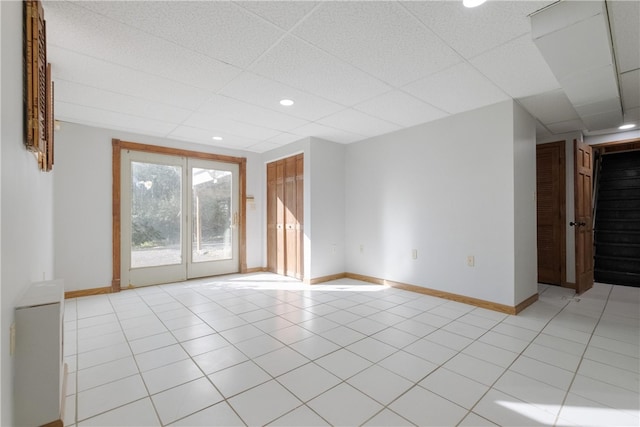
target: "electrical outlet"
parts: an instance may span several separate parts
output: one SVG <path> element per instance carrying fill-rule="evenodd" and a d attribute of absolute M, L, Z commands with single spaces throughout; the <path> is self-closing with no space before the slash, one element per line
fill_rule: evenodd
<path fill-rule="evenodd" d="M 467 266 L 472 267 L 476 266 L 475 265 L 475 257 L 473 255 L 469 255 L 468 257 L 467 255 Z"/>
<path fill-rule="evenodd" d="M 413 249 L 412 252 L 412 259 L 416 260 L 418 257 L 418 253 L 417 249 Z"/>
<path fill-rule="evenodd" d="M 333 244 L 331 248 L 331 252 L 334 254 L 336 254 L 337 250 L 337 245 L 335 244 Z"/>
<path fill-rule="evenodd" d="M 16 337 L 16 330 L 15 323 L 12 323 L 10 327 L 10 354 L 12 357 L 15 351 Z"/>

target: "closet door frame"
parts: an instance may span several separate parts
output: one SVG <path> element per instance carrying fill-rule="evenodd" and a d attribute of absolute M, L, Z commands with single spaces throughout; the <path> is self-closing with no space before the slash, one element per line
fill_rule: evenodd
<path fill-rule="evenodd" d="M 238 208 L 239 216 L 238 232 L 239 236 L 239 267 L 240 273 L 247 273 L 246 252 L 246 158 L 223 155 L 144 144 L 113 139 L 112 144 L 112 256 L 113 263 L 112 268 L 113 277 L 111 287 L 111 292 L 119 292 L 121 288 L 121 198 L 121 175 L 122 161 L 121 154 L 122 150 L 140 151 L 160 154 L 238 164 L 239 172 L 239 204 Z"/>

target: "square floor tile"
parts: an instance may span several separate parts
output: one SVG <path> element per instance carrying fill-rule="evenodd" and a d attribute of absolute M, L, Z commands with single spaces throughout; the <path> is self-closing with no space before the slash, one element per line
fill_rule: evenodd
<path fill-rule="evenodd" d="M 174 362 L 187 359 L 189 356 L 179 344 L 169 346 L 136 355 L 135 357 L 141 372 L 143 372 L 163 366 L 167 365 Z"/>
<path fill-rule="evenodd" d="M 284 344 L 268 335 L 265 334 L 236 344 L 236 347 L 249 357 L 254 358 L 284 347 Z"/>
<path fill-rule="evenodd" d="M 306 406 L 301 406 L 286 414 L 269 424 L 269 426 L 283 426 L 281 427 L 289 426 L 294 427 L 307 426 L 329 426 L 329 424 L 314 412 Z"/>
<path fill-rule="evenodd" d="M 350 378 L 347 382 L 360 391 L 373 398 L 381 404 L 386 405 L 413 386 L 414 383 L 386 369 L 376 365 L 370 367 Z"/>
<path fill-rule="evenodd" d="M 272 380 L 236 396 L 229 400 L 229 403 L 246 423 L 251 426 L 258 425 L 265 425 L 275 420 L 284 414 L 301 405 L 301 401 L 299 400 L 277 382 Z"/>
<path fill-rule="evenodd" d="M 389 408 L 415 424 L 422 426 L 451 426 L 455 425 L 465 417 L 467 410 L 421 387 L 414 387 L 390 405 Z"/>
<path fill-rule="evenodd" d="M 563 406 L 560 411 L 560 419 L 557 425 L 562 425 L 564 420 L 579 426 L 621 426 L 637 427 L 640 423 L 640 416 L 636 411 L 635 415 L 628 412 L 616 410 L 609 407 L 587 399 L 569 392 Z"/>
<path fill-rule="evenodd" d="M 438 365 L 443 364 L 458 353 L 454 350 L 449 348 L 425 339 L 420 339 L 405 347 L 403 350 L 414 355 L 422 358 Z"/>
<path fill-rule="evenodd" d="M 168 424 L 223 400 L 220 394 L 205 377 L 193 381 L 151 396 L 163 424 Z"/>
<path fill-rule="evenodd" d="M 498 425 L 507 426 L 555 425 L 555 415 L 549 412 L 543 410 L 536 406 L 527 403 L 497 390 L 492 389 L 482 398 L 474 408 L 473 412 L 490 421 Z"/>
<path fill-rule="evenodd" d="M 339 327 L 326 331 L 320 334 L 323 337 L 341 346 L 346 346 L 360 340 L 366 336 L 366 335 L 344 326 L 339 326 Z"/>
<path fill-rule="evenodd" d="M 475 341 L 463 350 L 463 353 L 474 357 L 506 368 L 518 357 L 518 354 L 510 351 L 481 342 Z"/>
<path fill-rule="evenodd" d="M 442 345 L 453 349 L 459 351 L 463 349 L 474 341 L 470 338 L 440 329 L 426 336 L 425 339 Z"/>
<path fill-rule="evenodd" d="M 314 361 L 328 371 L 341 378 L 345 379 L 350 377 L 372 365 L 372 363 L 361 357 L 344 349 L 339 350 Z"/>
<path fill-rule="evenodd" d="M 640 409 L 640 402 L 637 391 L 635 392 L 581 375 L 576 375 L 571 387 L 570 392 L 588 399 L 615 409 L 633 411 L 637 413 Z"/>
<path fill-rule="evenodd" d="M 270 332 L 270 335 L 287 345 L 297 342 L 314 335 L 314 333 L 297 325 L 287 327 Z"/>
<path fill-rule="evenodd" d="M 522 354 L 526 356 L 558 367 L 564 369 L 574 372 L 576 371 L 580 360 L 580 356 L 575 355 L 555 350 L 554 349 L 536 344 L 531 344 Z"/>
<path fill-rule="evenodd" d="M 284 347 L 253 359 L 253 361 L 274 377 L 278 376 L 294 369 L 309 362 L 310 360 L 288 347 Z"/>
<path fill-rule="evenodd" d="M 65 427 L 70 426 L 75 426 L 76 422 L 76 395 L 71 395 L 66 397 L 65 402 L 65 411 L 64 416 L 63 423 Z"/>
<path fill-rule="evenodd" d="M 203 376 L 202 372 L 196 364 L 190 359 L 186 359 L 142 373 L 144 381 L 150 394 L 154 394 L 173 387 L 193 380 Z"/>
<path fill-rule="evenodd" d="M 567 390 L 562 390 L 512 371 L 508 371 L 494 384 L 493 389 L 501 391 L 556 415 L 562 403 Z"/>
<path fill-rule="evenodd" d="M 440 368 L 430 374 L 429 376 L 419 383 L 420 386 L 449 400 L 467 409 L 471 409 L 490 387 L 477 382 L 444 368 Z"/>
<path fill-rule="evenodd" d="M 178 343 L 173 335 L 169 332 L 165 332 L 160 334 L 154 335 L 129 342 L 131 348 L 134 354 L 138 354 L 149 351 L 168 346 Z"/>
<path fill-rule="evenodd" d="M 628 370 L 622 369 L 606 364 L 586 359 L 583 359 L 578 370 L 578 374 L 620 387 L 636 393 L 640 393 L 640 376 Z"/>
<path fill-rule="evenodd" d="M 385 344 L 375 339 L 369 337 L 356 342 L 345 348 L 350 351 L 374 363 L 383 359 L 396 352 L 398 350 L 391 345 Z"/>
<path fill-rule="evenodd" d="M 500 348 L 520 354 L 529 344 L 531 342 L 492 331 L 489 331 L 477 340 L 480 342 L 483 342 L 494 346 Z"/>
<path fill-rule="evenodd" d="M 77 383 L 78 391 L 82 391 L 111 382 L 119 379 L 138 374 L 138 368 L 132 356 L 84 369 L 77 372 Z"/>
<path fill-rule="evenodd" d="M 102 427 L 107 426 L 114 427 L 145 426 L 159 426 L 161 425 L 155 410 L 151 402 L 151 398 L 147 398 L 136 401 L 88 419 L 78 424 L 78 426 L 85 426 Z"/>
<path fill-rule="evenodd" d="M 206 375 L 231 367 L 249 359 L 243 354 L 243 353 L 233 346 L 227 346 L 222 348 L 205 353 L 194 357 L 193 359 Z"/>
<path fill-rule="evenodd" d="M 221 335 L 217 334 L 210 334 L 208 335 L 190 340 L 184 341 L 181 344 L 190 356 L 195 356 L 201 354 L 227 346 L 229 343 Z"/>
<path fill-rule="evenodd" d="M 450 332 L 475 340 L 487 332 L 487 329 L 475 326 L 456 320 L 442 327 L 442 331 L 443 330 Z"/>
<path fill-rule="evenodd" d="M 301 400 L 305 402 L 313 398 L 340 383 L 340 379 L 314 363 L 309 363 L 280 376 L 277 380 Z"/>
<path fill-rule="evenodd" d="M 208 376 L 212 382 L 222 393 L 227 398 L 263 383 L 271 379 L 269 375 L 252 361 L 247 361 L 231 367 L 214 373 Z"/>
<path fill-rule="evenodd" d="M 395 347 L 401 349 L 410 344 L 416 341 L 419 338 L 407 332 L 392 327 L 381 331 L 371 336 L 371 337 L 376 339 L 384 343 Z"/>
<path fill-rule="evenodd" d="M 308 406 L 325 419 L 332 425 L 349 426 L 360 425 L 377 413 L 384 407 L 348 384 L 342 383 L 319 396 L 307 403 Z"/>
<path fill-rule="evenodd" d="M 498 425 L 472 412 L 469 412 L 465 418 L 458 424 L 458 427 L 491 427 Z"/>
<path fill-rule="evenodd" d="M 412 320 L 417 321 L 435 328 L 440 328 L 446 325 L 452 321 L 451 319 L 437 315 L 430 312 L 426 312 L 413 317 Z"/>
<path fill-rule="evenodd" d="M 539 361 L 525 356 L 520 356 L 508 369 L 563 390 L 568 390 L 570 384 L 574 377 L 574 373 Z"/>
<path fill-rule="evenodd" d="M 253 327 L 254 326 L 265 332 L 271 332 L 292 326 L 294 324 L 288 320 L 278 316 L 272 316 L 272 317 L 253 323 Z"/>
<path fill-rule="evenodd" d="M 147 391 L 140 375 L 135 375 L 78 393 L 77 398 L 77 415 L 79 422 L 83 420 L 142 398 L 147 397 Z"/>
<path fill-rule="evenodd" d="M 401 350 L 378 363 L 379 365 L 411 381 L 416 382 L 420 380 L 437 368 L 437 365 Z"/>
<path fill-rule="evenodd" d="M 289 346 L 309 359 L 314 360 L 341 348 L 332 342 L 318 335 L 315 335 L 289 345 Z"/>
<path fill-rule="evenodd" d="M 462 353 L 460 353 L 443 365 L 443 367 L 481 383 L 489 386 L 493 384 L 504 371 L 505 369 L 497 365 L 492 364 Z"/>
<path fill-rule="evenodd" d="M 262 335 L 264 332 L 252 325 L 247 324 L 242 326 L 220 332 L 223 337 L 231 343 L 234 344 Z"/>
<path fill-rule="evenodd" d="M 339 324 L 328 319 L 321 317 L 317 317 L 300 323 L 298 325 L 316 334 L 324 332 L 339 326 Z"/>
<path fill-rule="evenodd" d="M 387 427 L 391 426 L 398 427 L 411 426 L 415 425 L 403 418 L 397 414 L 388 409 L 385 409 L 379 413 L 369 420 L 362 426 L 379 427 Z"/>
<path fill-rule="evenodd" d="M 226 402 L 221 402 L 216 404 L 179 420 L 169 425 L 171 426 L 180 427 L 193 427 L 200 426 L 204 427 L 217 426 L 245 426 L 244 422 L 243 422 Z"/>

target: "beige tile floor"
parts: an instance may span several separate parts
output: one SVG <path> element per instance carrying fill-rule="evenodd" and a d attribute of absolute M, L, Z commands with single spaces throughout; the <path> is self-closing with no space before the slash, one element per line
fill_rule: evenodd
<path fill-rule="evenodd" d="M 271 274 L 220 277 L 125 291 L 120 293 L 67 300 L 65 314 L 65 357 L 70 370 L 65 419 L 66 426 L 193 426 L 278 425 L 283 426 L 348 425 L 389 426 L 422 425 L 454 426 L 515 425 L 585 426 L 590 425 L 638 426 L 640 422 L 639 378 L 640 374 L 640 289 L 599 284 L 578 298 L 570 290 L 539 284 L 540 300 L 515 317 L 455 302 L 401 290 L 345 279 L 311 287 Z"/>

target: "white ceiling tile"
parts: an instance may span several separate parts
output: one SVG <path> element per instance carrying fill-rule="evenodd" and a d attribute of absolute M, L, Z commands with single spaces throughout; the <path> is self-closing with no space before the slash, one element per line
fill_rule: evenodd
<path fill-rule="evenodd" d="M 560 85 L 532 40 L 528 33 L 518 38 L 473 58 L 470 62 L 475 67 L 495 84 L 500 87 L 510 96 L 516 98 L 527 96 L 560 88 Z"/>
<path fill-rule="evenodd" d="M 81 3 L 86 8 L 148 33 L 176 43 L 191 50 L 239 67 L 246 67 L 254 61 L 285 33 L 233 3 L 222 1 L 211 2 L 189 1 L 129 1 L 123 2 L 99 1 Z"/>
<path fill-rule="evenodd" d="M 322 125 L 318 123 L 310 123 L 295 130 L 296 134 L 304 135 L 307 137 L 316 137 L 321 138 L 338 143 L 350 143 L 366 139 L 365 135 L 360 135 L 337 129 Z"/>
<path fill-rule="evenodd" d="M 176 44 L 139 30 L 130 26 L 113 21 L 70 2 L 46 2 L 46 15 L 48 28 L 56 28 L 58 31 L 49 31 L 47 42 L 49 46 L 60 46 L 88 56 L 99 56 L 102 60 L 193 86 L 213 91 L 218 90 L 241 72 L 238 68 L 190 50 L 185 49 Z"/>
<path fill-rule="evenodd" d="M 48 59 L 52 64 L 53 80 L 60 79 L 117 93 L 130 95 L 136 97 L 188 109 L 203 103 L 211 94 L 206 91 L 169 80 L 117 65 L 98 59 L 51 46 L 47 49 Z"/>
<path fill-rule="evenodd" d="M 558 1 L 550 7 L 535 14 L 531 17 L 532 35 L 533 38 L 538 38 L 570 26 L 589 18 L 603 13 L 604 9 L 604 0 L 597 0 L 595 1 Z"/>
<path fill-rule="evenodd" d="M 613 41 L 620 72 L 624 72 L 640 68 L 640 2 L 636 0 L 632 1 L 608 1 L 607 3 L 613 37 Z"/>
<path fill-rule="evenodd" d="M 216 146 L 241 149 L 254 145 L 261 141 L 249 138 L 245 138 L 223 132 L 217 132 L 215 135 L 223 138 L 222 142 L 213 140 L 211 131 L 203 129 L 186 126 L 179 126 L 166 136 L 169 138 L 194 142 L 212 146 Z"/>
<path fill-rule="evenodd" d="M 296 38 L 289 36 L 284 39 L 264 56 L 251 69 L 256 73 L 328 99 L 337 102 L 349 105 L 359 102 L 385 92 L 390 89 L 387 85 L 350 65 L 343 62 Z"/>
<path fill-rule="evenodd" d="M 300 26 L 294 30 L 294 34 L 347 62 L 373 75 L 394 86 L 400 86 L 461 62 L 461 58 L 432 32 L 419 23 L 416 19 L 396 2 L 355 2 L 329 2 L 322 5 Z"/>
<path fill-rule="evenodd" d="M 111 111 L 134 116 L 148 118 L 176 124 L 180 123 L 188 117 L 192 112 L 188 110 L 172 106 L 133 97 L 129 95 L 116 93 L 59 79 L 55 80 L 55 99 L 64 103 L 96 108 L 102 110 Z"/>
<path fill-rule="evenodd" d="M 616 76 L 612 63 L 611 64 L 596 68 L 585 69 L 566 78 L 560 80 L 563 89 L 574 106 L 594 103 L 599 101 L 618 97 L 618 88 Z"/>
<path fill-rule="evenodd" d="M 376 117 L 407 127 L 435 120 L 447 116 L 447 113 L 399 90 L 394 90 L 357 105 L 354 108 Z"/>
<path fill-rule="evenodd" d="M 623 100 L 623 105 L 625 109 L 630 109 L 640 107 L 640 69 L 627 72 L 620 75 L 620 81 Z"/>
<path fill-rule="evenodd" d="M 619 108 L 618 110 L 610 111 L 599 112 L 595 114 L 587 116 L 580 116 L 583 122 L 588 130 L 599 130 L 603 129 L 616 128 L 622 124 L 623 124 L 623 119 L 622 112 Z"/>
<path fill-rule="evenodd" d="M 460 1 L 409 1 L 402 4 L 459 53 L 466 58 L 470 58 L 509 41 L 530 31 L 529 15 L 554 1 L 489 1 L 480 7 L 471 9 L 464 7 Z"/>
<path fill-rule="evenodd" d="M 264 141 L 248 147 L 246 148 L 252 152 L 263 153 L 276 148 L 281 147 L 281 145 L 277 144 L 268 141 Z"/>
<path fill-rule="evenodd" d="M 284 29 L 289 30 L 296 24 L 316 6 L 319 2 L 311 1 L 246 1 L 237 1 L 236 4 L 254 13 Z"/>
<path fill-rule="evenodd" d="M 388 133 L 400 129 L 400 126 L 352 109 L 346 109 L 326 117 L 318 121 L 319 124 L 324 125 L 356 134 L 368 136 L 373 136 Z"/>
<path fill-rule="evenodd" d="M 300 135 L 284 132 L 276 136 L 270 138 L 266 141 L 275 144 L 279 146 L 288 144 L 303 139 L 304 137 Z"/>
<path fill-rule="evenodd" d="M 545 124 L 574 120 L 580 118 L 564 92 L 560 89 L 520 99 L 517 101 L 535 117 Z"/>
<path fill-rule="evenodd" d="M 235 135 L 240 137 L 254 139 L 260 141 L 278 135 L 280 132 L 276 130 L 253 125 L 246 123 L 237 122 L 233 120 L 221 117 L 217 117 L 210 114 L 206 114 L 195 112 L 187 119 L 182 123 L 186 126 L 212 131 L 211 137 L 215 133 L 226 133 L 231 135 Z"/>
<path fill-rule="evenodd" d="M 613 61 L 605 21 L 603 15 L 597 15 L 586 20 L 536 39 L 535 43 L 543 55 L 545 60 L 549 65 L 557 79 L 562 83 L 563 79 L 571 79 L 576 73 L 585 72 L 605 66 L 612 65 Z"/>
<path fill-rule="evenodd" d="M 640 125 L 640 106 L 639 108 L 635 108 L 627 110 L 624 113 L 624 122 L 627 123 L 634 123 L 638 125 Z"/>
<path fill-rule="evenodd" d="M 587 128 L 584 124 L 581 119 L 572 120 L 546 124 L 547 127 L 552 133 L 557 134 L 565 133 L 575 131 L 585 130 Z"/>
<path fill-rule="evenodd" d="M 177 126 L 176 124 L 110 111 L 74 104 L 67 103 L 62 101 L 55 101 L 54 109 L 55 119 L 65 121 L 105 128 L 135 132 L 155 136 L 164 136 Z"/>
<path fill-rule="evenodd" d="M 342 110 L 344 106 L 314 95 L 252 73 L 245 72 L 224 88 L 220 93 L 224 95 L 267 108 L 274 109 L 295 117 L 313 121 L 335 112 Z M 279 104 L 280 99 L 290 99 L 296 101 L 292 107 L 284 107 Z"/>
<path fill-rule="evenodd" d="M 308 121 L 275 111 L 243 102 L 235 99 L 219 95 L 214 95 L 214 97 L 208 100 L 198 111 L 211 117 L 222 117 L 241 122 L 247 122 L 267 128 L 283 131 L 287 131 L 301 126 L 309 122 Z"/>
<path fill-rule="evenodd" d="M 509 99 L 506 94 L 494 85 L 467 63 L 463 63 L 403 87 L 403 89 L 434 106 L 449 113 L 454 114 L 492 104 Z"/>

